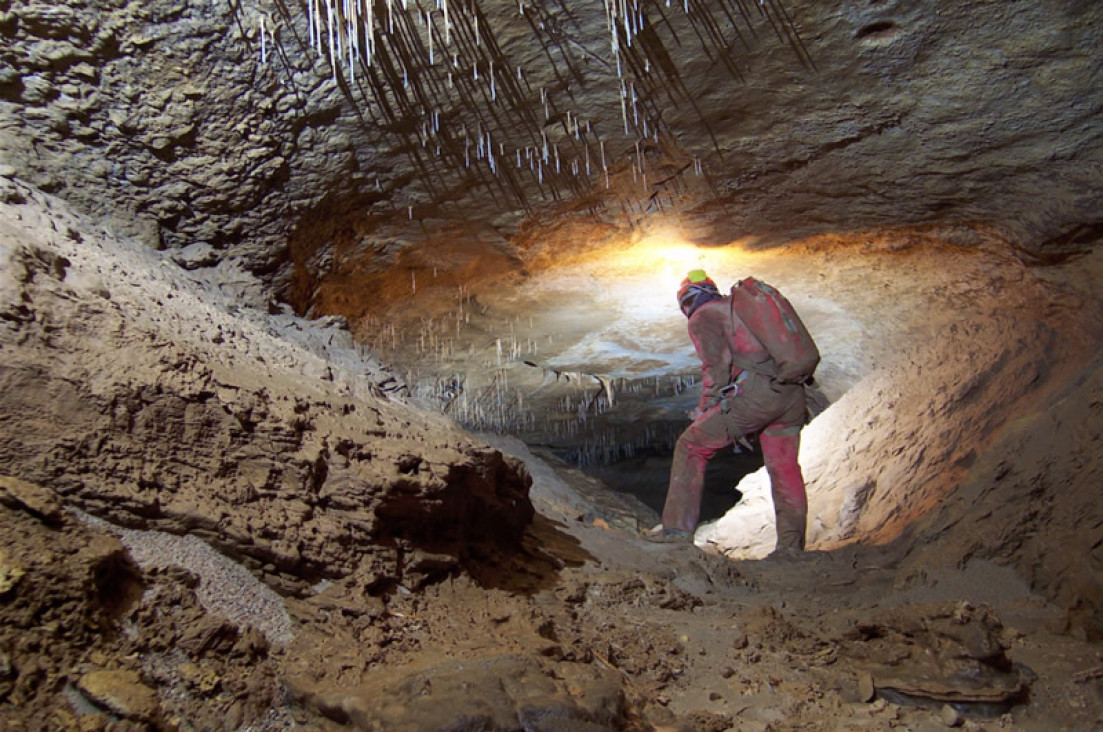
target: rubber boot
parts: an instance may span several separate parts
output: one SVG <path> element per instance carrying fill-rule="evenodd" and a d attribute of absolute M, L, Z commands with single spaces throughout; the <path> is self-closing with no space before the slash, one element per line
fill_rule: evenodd
<path fill-rule="evenodd" d="M 775 512 L 777 535 L 777 549 L 792 552 L 801 552 L 805 549 L 806 513 L 793 511 L 791 507 L 786 505 L 782 502 L 775 502 Z"/>
<path fill-rule="evenodd" d="M 667 529 L 674 529 L 687 532 L 692 535 L 698 525 L 705 472 L 708 461 L 719 450 L 732 443 L 718 405 L 708 410 L 689 426 L 679 438 L 675 446 L 667 494 L 662 515 L 662 525 Z"/>

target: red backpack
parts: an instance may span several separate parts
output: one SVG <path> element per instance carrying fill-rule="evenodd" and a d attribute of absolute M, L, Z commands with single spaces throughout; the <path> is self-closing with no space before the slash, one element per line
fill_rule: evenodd
<path fill-rule="evenodd" d="M 746 278 L 731 288 L 731 306 L 734 314 L 739 317 L 770 354 L 771 360 L 758 364 L 735 359 L 736 364 L 742 368 L 764 374 L 784 383 L 803 383 L 809 380 L 818 365 L 820 354 L 812 338 L 791 304 L 777 289 L 753 278 Z"/>

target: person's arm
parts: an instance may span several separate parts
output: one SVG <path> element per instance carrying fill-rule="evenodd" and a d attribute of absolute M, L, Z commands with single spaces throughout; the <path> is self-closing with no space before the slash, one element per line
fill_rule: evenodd
<path fill-rule="evenodd" d="M 730 336 L 730 317 L 726 307 L 710 307 L 706 306 L 699 309 L 689 321 L 689 333 L 702 363 L 702 390 L 697 410 L 703 411 L 721 400 L 720 391 L 730 382 L 732 363 Z"/>

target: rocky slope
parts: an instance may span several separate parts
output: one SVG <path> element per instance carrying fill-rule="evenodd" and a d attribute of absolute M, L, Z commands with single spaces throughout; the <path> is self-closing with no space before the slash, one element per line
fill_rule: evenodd
<path fill-rule="evenodd" d="M 203 288 L 173 264 L 133 243 L 123 247 L 66 213 L 62 203 L 7 180 L 4 184 L 3 280 L 5 435 L 0 471 L 48 486 L 73 504 L 120 524 L 195 534 L 248 563 L 288 593 L 319 581 L 357 575 L 368 585 L 378 587 L 493 555 L 498 544 L 516 544 L 531 515 L 525 472 L 498 452 L 482 449 L 446 422 L 387 403 L 380 386 L 397 383 L 385 370 L 351 352 L 344 333 L 315 324 L 233 315 L 234 307 Z M 296 331 L 320 341 L 328 338 L 327 350 L 314 351 L 293 342 Z"/>

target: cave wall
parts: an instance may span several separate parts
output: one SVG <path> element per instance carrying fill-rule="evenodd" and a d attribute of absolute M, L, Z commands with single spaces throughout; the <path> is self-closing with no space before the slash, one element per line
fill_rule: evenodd
<path fill-rule="evenodd" d="M 0 11 L 0 164 L 3 172 L 55 193 L 152 246 L 183 250 L 177 259 L 189 267 L 213 266 L 228 256 L 256 274 L 288 283 L 292 260 L 300 272 L 299 292 L 459 222 L 456 235 L 511 237 L 524 218 L 545 222 L 571 215 L 626 227 L 658 217 L 681 219 L 704 241 L 721 242 L 749 234 L 765 245 L 808 234 L 914 224 L 943 225 L 962 243 L 976 243 L 978 227 L 1036 255 L 1060 254 L 1093 243 L 1100 235 L 1100 48 L 1103 9 L 1093 2 L 787 2 L 776 17 L 714 13 L 719 42 L 702 42 L 703 19 L 655 6 L 642 41 L 656 66 L 634 72 L 640 109 L 663 134 L 650 137 L 621 129 L 620 89 L 611 66 L 603 7 L 539 8 L 539 36 L 510 2 L 485 2 L 482 8 L 506 58 L 524 69 L 522 105 L 551 105 L 542 129 L 568 153 L 570 120 L 585 119 L 602 138 L 611 176 L 607 189 L 599 171 L 566 177 L 549 187 L 517 173 L 520 199 L 482 170 L 464 170 L 418 146 L 416 104 L 399 108 L 397 89 L 385 98 L 306 48 L 306 17 L 297 5 L 190 0 L 54 2 L 11 0 Z M 531 133 L 506 121 L 494 133 L 506 156 Z M 485 103 L 487 115 L 506 115 L 506 100 Z M 262 64 L 260 18 L 268 24 Z M 443 109 L 459 125 L 463 109 Z"/>
<path fill-rule="evenodd" d="M 190 266 L 214 265 L 229 252 L 255 273 L 271 272 L 278 263 L 292 220 L 334 186 L 347 186 L 354 159 L 335 84 L 327 73 L 298 70 L 287 76 L 259 63 L 228 3 L 178 1 L 135 3 L 110 1 L 77 3 L 31 2 L 6 3 L 0 23 L 3 56 L 0 155 L 5 170 L 47 192 L 55 193 L 153 248 L 186 249 L 181 261 Z"/>
<path fill-rule="evenodd" d="M 1103 560 L 1103 508 L 1097 498 L 1102 472 L 1099 460 L 1101 436 L 1096 428 L 1103 412 L 1103 366 L 1097 358 L 1060 390 L 1043 407 L 1011 422 L 996 444 L 964 476 L 956 501 L 941 508 L 916 529 L 918 533 L 941 538 L 936 546 L 917 546 L 907 563 L 914 568 L 928 566 L 949 552 L 968 561 L 971 557 L 990 558 L 1015 567 L 1040 592 L 1066 610 L 1066 627 L 1078 636 L 1095 641 L 1103 640 L 1103 584 L 1099 569 Z"/>
<path fill-rule="evenodd" d="M 597 174 L 543 186 L 521 177 L 521 201 L 480 171 L 467 171 L 418 150 L 416 107 L 387 116 L 379 96 L 304 49 L 305 19 L 275 3 L 187 0 L 54 2 L 0 1 L 0 174 L 52 193 L 194 270 L 238 265 L 276 286 L 292 285 L 301 311 L 363 314 L 389 279 L 318 302 L 312 295 L 329 282 L 359 284 L 391 267 L 429 266 L 405 254 L 446 235 L 483 242 L 495 269 L 556 260 L 540 243 L 547 226 L 571 233 L 562 242 L 673 220 L 709 244 L 748 236 L 763 247 L 812 234 L 923 226 L 937 240 L 972 247 L 1000 241 L 1028 258 L 1049 260 L 1095 244 L 1103 230 L 1103 128 L 1100 124 L 1103 8 L 1087 0 L 1015 2 L 786 2 L 798 38 L 778 38 L 765 18 L 733 19 L 720 46 L 696 43 L 693 24 L 673 12 L 651 40 L 666 58 L 642 104 L 663 129 L 660 139 L 620 133 L 620 94 L 605 51 L 607 34 L 600 5 L 542 9 L 542 20 L 559 30 L 552 65 L 507 1 L 484 3 L 507 55 L 525 66 L 529 105 L 549 93 L 552 112 L 541 125 L 556 141 L 569 143 L 570 115 L 585 115 L 608 141 L 609 185 Z M 59 259 L 14 259 L 27 279 L 11 283 L 6 337 L 34 340 L 23 364 L 9 358 L 2 372 L 14 424 L 0 467 L 58 489 L 74 502 L 121 522 L 195 531 L 270 573 L 272 581 L 293 590 L 322 572 L 365 572 L 365 582 L 398 580 L 403 570 L 387 525 L 413 538 L 432 509 L 431 527 L 455 527 L 474 485 L 517 534 L 526 520 L 524 475 L 495 453 L 419 421 L 428 441 L 416 449 L 446 456 L 433 465 L 409 453 L 410 417 L 394 414 L 379 441 L 349 431 L 374 429 L 362 413 L 354 426 L 329 421 L 333 404 L 349 405 L 338 384 L 315 398 L 262 406 L 267 370 L 205 369 L 198 354 L 134 328 L 105 295 L 113 287 L 86 281 L 73 290 Z M 920 432 L 889 432 L 879 443 L 909 442 L 906 453 L 874 481 L 853 484 L 854 506 L 831 506 L 830 519 L 844 541 L 862 533 L 886 540 L 973 475 L 965 490 L 996 503 L 991 487 L 1009 477 L 1026 501 L 1050 499 L 1061 486 L 1045 456 L 1003 469 L 939 432 L 940 455 L 923 452 L 932 425 Z M 1022 569 L 1069 607 L 1098 608 L 1099 586 L 1052 580 L 1081 570 L 1047 551 L 1063 534 L 1029 516 L 1012 531 L 1028 551 Z M 99 332 L 125 336 L 143 376 L 102 384 L 90 369 L 82 339 Z M 942 406 L 1001 388 L 1004 373 L 987 360 L 984 369 L 946 385 Z M 196 325 L 201 352 L 233 339 L 232 331 Z M 1003 424 L 1002 412 L 977 410 L 973 421 L 992 440 Z M 900 502 L 881 488 L 923 481 L 933 486 Z M 1041 372 L 1030 358 L 1009 379 L 1024 390 Z M 1052 332 L 1041 326 L 1024 331 L 1033 345 L 1014 354 L 1051 345 Z M 386 439 L 396 443 L 366 465 L 351 458 Z M 302 494 L 312 497 L 290 512 L 266 504 Z M 500 143 L 517 149 L 525 131 L 500 128 Z M 452 567 L 431 553 L 418 558 L 426 573 Z M 277 30 L 261 59 L 259 18 Z M 1081 502 L 1091 499 L 1090 473 L 1074 487 Z M 213 473 L 231 487 L 223 496 L 202 480 Z M 249 532 L 269 523 L 283 527 L 288 536 Z M 473 537 L 450 536 L 453 554 Z M 290 364 L 295 376 L 325 366 Z M 59 411 L 45 416 L 34 411 L 44 401 Z M 1000 540 L 1001 553 L 1021 546 Z"/>
<path fill-rule="evenodd" d="M 280 321 L 239 308 L 153 251 L 116 239 L 51 196 L 11 181 L 0 180 L 0 410 L 0 474 L 42 486 L 66 503 L 122 526 L 196 535 L 235 558 L 285 593 L 302 593 L 319 580 L 351 577 L 368 592 L 493 562 L 516 547 L 534 512 L 527 493 L 532 481 L 520 463 L 478 443 L 443 418 L 389 400 L 384 393 L 395 380 L 389 370 L 340 341 L 345 332 L 321 322 Z M 302 331 L 316 330 L 314 344 Z"/>

